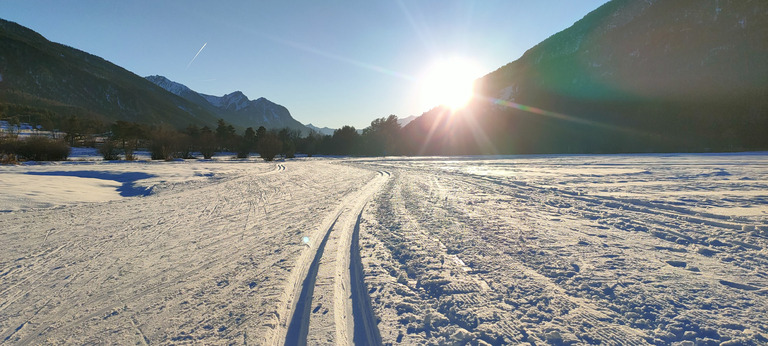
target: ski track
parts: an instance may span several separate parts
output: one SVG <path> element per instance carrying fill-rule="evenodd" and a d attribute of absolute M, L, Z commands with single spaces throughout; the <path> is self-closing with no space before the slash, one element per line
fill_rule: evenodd
<path fill-rule="evenodd" d="M 722 162 L 699 164 L 669 160 L 625 164 L 643 174 L 589 175 L 596 186 L 617 180 L 638 191 L 630 199 L 618 193 L 585 188 L 584 176 L 570 168 L 562 175 L 553 175 L 563 166 L 546 162 L 509 163 L 494 159 L 486 164 L 504 166 L 507 171 L 537 171 L 539 175 L 493 175 L 471 169 L 475 162 L 453 164 L 448 160 L 363 161 L 373 169 L 390 169 L 395 176 L 363 214 L 367 220 L 361 242 L 368 285 L 384 343 L 550 343 L 665 344 L 677 342 L 760 344 L 768 342 L 765 320 L 768 315 L 768 259 L 766 255 L 768 215 L 736 217 L 692 210 L 699 205 L 747 203 L 765 206 L 765 158 L 735 166 L 726 159 Z M 719 185 L 729 185 L 729 191 L 700 198 L 696 195 Z M 652 184 L 669 184 L 668 189 L 684 193 L 678 198 L 653 188 Z M 749 193 L 739 198 L 739 189 Z"/>
<path fill-rule="evenodd" d="M 638 345 L 686 342 L 705 344 L 768 344 L 768 211 L 768 168 L 765 155 L 717 155 L 623 156 L 572 157 L 303 160 L 258 165 L 210 178 L 158 184 L 149 196 L 0 214 L 0 339 L 2 344 L 248 344 L 273 345 L 336 344 L 607 344 Z"/>
<path fill-rule="evenodd" d="M 307 252 L 301 241 L 302 235 L 310 235 L 323 220 L 337 212 L 339 201 L 363 188 L 376 173 L 326 162 L 277 164 L 273 170 L 235 175 L 209 181 L 167 186 L 151 196 L 0 215 L 0 237 L 7 247 L 0 255 L 0 294 L 0 341 L 11 344 L 154 343 L 241 343 L 268 344 L 277 329 L 284 311 L 281 300 L 295 270 L 295 260 Z"/>
<path fill-rule="evenodd" d="M 314 255 L 305 257 L 297 267 L 301 268 L 290 287 L 294 287 L 294 294 L 287 303 L 288 308 L 285 314 L 284 328 L 280 328 L 274 343 L 289 345 L 320 344 L 351 344 L 357 338 L 364 338 L 368 344 L 381 343 L 376 337 L 375 325 L 371 325 L 369 321 L 354 321 L 355 317 L 369 317 L 373 313 L 368 309 L 363 308 L 361 313 L 355 314 L 353 309 L 369 298 L 354 289 L 361 286 L 361 282 L 353 282 L 350 268 L 361 265 L 352 261 L 360 258 L 353 256 L 355 247 L 352 243 L 359 225 L 359 217 L 366 203 L 390 176 L 387 172 L 379 171 L 363 188 L 348 195 L 339 205 L 333 218 L 326 221 L 318 230 L 323 230 L 321 242 L 310 241 L 310 248 Z M 364 335 L 355 335 L 356 330 Z M 355 279 L 362 280 L 360 276 L 354 276 Z"/>

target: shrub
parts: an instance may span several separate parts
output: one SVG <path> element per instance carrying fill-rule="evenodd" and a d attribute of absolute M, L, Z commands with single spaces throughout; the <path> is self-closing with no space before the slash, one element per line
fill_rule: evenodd
<path fill-rule="evenodd" d="M 17 140 L 15 144 L 15 154 L 21 159 L 39 161 L 61 161 L 66 160 L 70 152 L 70 148 L 65 142 L 57 140 L 50 139 L 46 137 L 31 137 L 24 140 Z"/>
<path fill-rule="evenodd" d="M 17 164 L 18 162 L 16 158 L 15 154 L 9 154 L 1 152 L 0 153 L 0 165 L 6 165 Z"/>
<path fill-rule="evenodd" d="M 237 149 L 236 154 L 237 158 L 249 158 L 252 147 L 251 143 L 242 137 L 238 136 L 236 141 L 237 143 Z"/>
<path fill-rule="evenodd" d="M 135 140 L 131 140 L 133 141 L 129 141 L 130 145 L 124 145 L 123 150 L 125 156 L 125 160 L 130 161 L 134 161 L 136 158 L 134 154 L 134 149 L 137 145 Z"/>
<path fill-rule="evenodd" d="M 150 149 L 152 160 L 164 160 L 168 161 L 180 156 L 180 149 L 183 144 L 181 137 L 175 130 L 166 127 L 162 127 L 152 131 Z"/>
<path fill-rule="evenodd" d="M 7 159 L 11 156 L 15 156 L 18 139 L 7 137 L 0 137 L 0 155 Z"/>
<path fill-rule="evenodd" d="M 104 160 L 110 161 L 119 160 L 120 158 L 118 153 L 118 149 L 114 141 L 107 140 L 99 147 L 99 151 L 101 154 Z"/>
<path fill-rule="evenodd" d="M 189 159 L 193 159 L 197 158 L 193 155 L 194 147 L 193 138 L 185 133 L 177 133 L 176 136 L 177 145 L 176 143 L 177 150 L 174 156 L 178 158 Z"/>
<path fill-rule="evenodd" d="M 214 154 L 215 154 L 216 150 L 216 145 L 215 138 L 210 131 L 211 130 L 205 131 L 205 127 L 201 134 L 199 140 L 198 148 L 201 154 L 203 155 L 204 159 L 211 159 Z"/>
<path fill-rule="evenodd" d="M 169 161 L 173 159 L 175 151 L 171 143 L 157 139 L 152 141 L 150 148 L 151 160 L 164 160 Z"/>
<path fill-rule="evenodd" d="M 16 146 L 18 140 L 0 136 L 0 164 L 4 165 L 7 164 L 17 164 L 16 151 Z"/>
<path fill-rule="evenodd" d="M 259 153 L 262 158 L 266 161 L 270 161 L 274 160 L 275 156 L 282 151 L 282 144 L 276 135 L 272 133 L 267 133 L 264 137 L 260 139 L 259 144 Z"/>
<path fill-rule="evenodd" d="M 296 148 L 294 142 L 290 141 L 283 144 L 283 152 L 285 156 L 285 158 L 295 158 Z"/>
<path fill-rule="evenodd" d="M 236 154 L 236 157 L 240 159 L 248 158 L 250 155 L 249 151 L 244 150 L 240 149 L 239 149 Z"/>

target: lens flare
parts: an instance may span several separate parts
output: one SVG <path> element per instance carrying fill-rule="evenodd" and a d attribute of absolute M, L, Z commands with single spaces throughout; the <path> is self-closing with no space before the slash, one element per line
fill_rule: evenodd
<path fill-rule="evenodd" d="M 476 64 L 468 60 L 460 58 L 453 58 L 451 59 L 438 61 L 429 67 L 421 79 L 421 88 L 422 108 L 429 109 L 438 106 L 446 106 L 454 110 L 465 106 L 472 98 L 474 94 L 474 80 L 482 74 Z"/>

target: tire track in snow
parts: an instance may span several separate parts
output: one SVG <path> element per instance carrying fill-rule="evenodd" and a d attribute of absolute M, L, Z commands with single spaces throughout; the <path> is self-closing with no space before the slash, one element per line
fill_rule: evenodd
<path fill-rule="evenodd" d="M 272 344 L 297 345 L 324 343 L 347 344 L 357 343 L 366 344 L 380 344 L 381 342 L 365 287 L 362 278 L 362 266 L 357 245 L 360 219 L 364 205 L 383 185 L 391 175 L 387 172 L 380 172 L 361 189 L 350 194 L 337 208 L 332 221 L 323 235 L 323 239 L 315 251 L 312 262 L 308 263 L 309 256 L 304 256 L 303 265 L 297 266 L 303 274 L 293 279 L 294 303 L 289 302 L 290 310 L 285 314 L 283 328 L 277 331 L 277 335 Z M 300 277 L 302 285 L 297 285 Z"/>

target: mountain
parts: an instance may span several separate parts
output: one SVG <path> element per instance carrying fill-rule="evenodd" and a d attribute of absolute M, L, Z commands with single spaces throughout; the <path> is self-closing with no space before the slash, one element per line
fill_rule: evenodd
<path fill-rule="evenodd" d="M 259 126 L 263 126 L 268 129 L 277 129 L 288 128 L 299 131 L 305 134 L 309 132 L 309 129 L 293 118 L 287 108 L 262 97 L 254 100 L 249 100 L 240 90 L 220 97 L 210 95 L 200 94 L 210 104 L 214 106 L 216 110 L 215 114 L 235 126 L 250 127 L 258 128 Z"/>
<path fill-rule="evenodd" d="M 405 118 L 398 119 L 398 124 L 402 127 L 406 126 L 408 124 L 412 121 L 418 117 L 413 115 L 412 115 Z"/>
<path fill-rule="evenodd" d="M 333 135 L 333 134 L 336 129 L 334 129 L 326 127 L 322 127 L 322 128 L 315 126 L 311 123 L 304 126 L 320 134 L 325 135 Z"/>
<path fill-rule="evenodd" d="M 167 124 L 180 128 L 192 123 L 202 125 L 215 123 L 216 117 L 204 108 L 168 92 L 139 76 L 101 58 L 67 46 L 49 41 L 39 34 L 18 24 L 0 19 L 0 110 L 5 116 L 21 116 L 25 120 L 40 123 L 47 127 L 62 127 L 76 119 L 81 122 L 98 123 L 120 120 L 152 124 Z"/>
<path fill-rule="evenodd" d="M 245 128 L 250 127 L 256 128 L 263 126 L 268 129 L 274 129 L 289 128 L 300 131 L 304 134 L 308 133 L 309 129 L 294 119 L 287 108 L 262 97 L 252 101 L 240 91 L 236 91 L 221 97 L 198 93 L 180 83 L 174 82 L 162 76 L 156 75 L 146 77 L 147 80 L 168 91 L 207 110 L 216 116 L 237 127 Z"/>
<path fill-rule="evenodd" d="M 336 129 L 325 127 L 320 128 L 311 124 L 304 125 L 314 131 L 323 135 L 332 135 Z M 417 116 L 409 116 L 409 117 L 398 119 L 398 124 L 402 127 L 409 123 L 413 120 L 417 118 Z M 362 135 L 363 129 L 357 129 L 357 132 Z"/>
<path fill-rule="evenodd" d="M 567 29 L 554 35 L 527 51 L 523 56 L 476 81 L 478 99 L 460 115 L 471 118 L 449 123 L 450 117 L 441 116 L 446 110 L 436 109 L 410 124 L 407 131 L 416 137 L 420 131 L 433 131 L 428 141 L 418 140 L 411 145 L 419 150 L 449 151 L 467 144 L 471 152 L 506 153 L 692 151 L 768 150 L 768 59 L 768 1 L 685 0 L 663 1 L 613 0 L 596 9 Z M 450 137 L 429 129 L 443 129 Z M 485 136 L 476 136 L 482 129 Z"/>

